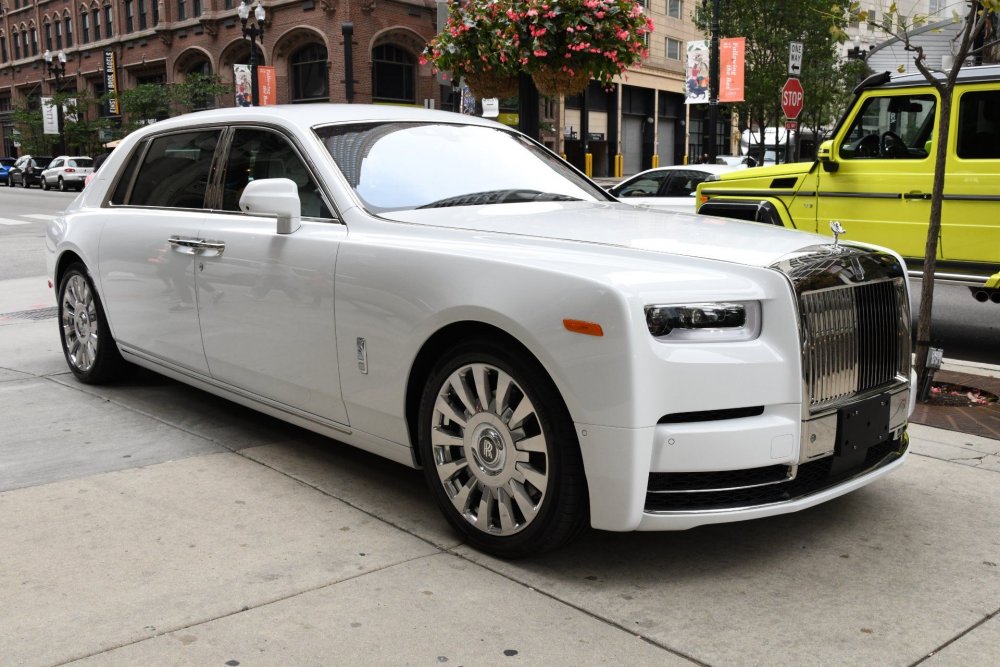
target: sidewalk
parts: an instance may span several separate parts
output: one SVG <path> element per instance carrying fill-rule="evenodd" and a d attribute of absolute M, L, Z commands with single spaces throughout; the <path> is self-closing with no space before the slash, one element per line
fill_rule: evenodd
<path fill-rule="evenodd" d="M 851 495 L 798 514 L 674 533 L 587 533 L 580 541 L 537 559 L 508 563 L 486 557 L 458 543 L 426 492 L 421 474 L 143 371 L 127 384 L 109 387 L 82 386 L 65 370 L 55 319 L 3 318 L 3 313 L 53 306 L 51 293 L 34 282 L 0 285 L 0 534 L 5 536 L 0 581 L 0 662 L 15 665 L 279 665 L 332 664 L 417 665 L 907 665 L 993 667 L 1000 639 L 1000 441 L 913 424 L 910 457 L 902 470 Z"/>

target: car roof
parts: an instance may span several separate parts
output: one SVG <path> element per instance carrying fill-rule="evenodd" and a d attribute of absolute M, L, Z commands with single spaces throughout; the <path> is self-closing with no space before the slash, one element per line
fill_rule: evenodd
<path fill-rule="evenodd" d="M 962 67 L 955 82 L 960 83 L 987 81 L 1000 82 L 1000 65 L 985 65 L 979 66 Z M 891 77 L 890 81 L 880 86 L 873 87 L 877 89 L 929 85 L 929 83 L 922 73 L 915 73 Z M 944 72 L 934 72 L 935 78 L 943 81 L 948 75 Z"/>
<path fill-rule="evenodd" d="M 195 124 L 246 122 L 256 122 L 282 124 L 291 124 L 308 127 L 344 122 L 382 122 L 386 121 L 441 122 L 472 124 L 510 129 L 493 121 L 474 116 L 445 111 L 390 105 L 311 103 L 313 104 L 275 105 L 252 107 L 231 107 L 195 112 L 160 121 L 138 131 L 144 133 L 167 129 L 186 127 Z"/>
<path fill-rule="evenodd" d="M 634 176 L 636 176 L 667 171 L 690 170 L 702 171 L 713 174 L 719 174 L 726 173 L 737 170 L 742 165 L 716 164 L 690 164 L 688 165 L 672 165 L 654 168 L 640 172 Z"/>

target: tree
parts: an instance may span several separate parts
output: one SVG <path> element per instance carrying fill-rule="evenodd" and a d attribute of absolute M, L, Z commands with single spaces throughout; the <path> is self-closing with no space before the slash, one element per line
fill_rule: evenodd
<path fill-rule="evenodd" d="M 761 129 L 778 126 L 782 117 L 780 92 L 787 77 L 789 45 L 792 41 L 803 42 L 805 53 L 801 77 L 807 93 L 805 109 L 816 115 L 826 115 L 830 110 L 826 105 L 814 102 L 813 95 L 831 85 L 831 64 L 836 61 L 837 44 L 841 41 L 847 16 L 829 0 L 800 0 L 776 3 L 771 0 L 728 0 L 720 6 L 719 26 L 723 37 L 746 37 L 745 68 L 745 100 L 739 107 L 751 124 Z M 711 22 L 711 7 L 701 6 L 695 12 L 695 24 L 707 33 Z M 826 118 L 816 126 L 827 123 Z"/>
<path fill-rule="evenodd" d="M 119 95 L 120 105 L 125 117 L 123 129 L 126 134 L 138 128 L 156 121 L 164 119 L 170 116 L 172 98 L 170 89 L 167 85 L 155 84 L 141 84 L 133 88 L 121 91 Z"/>
<path fill-rule="evenodd" d="M 219 96 L 226 95 L 232 96 L 235 88 L 230 84 L 223 84 L 218 75 L 197 73 L 187 74 L 184 81 L 173 85 L 171 91 L 172 102 L 183 112 L 212 108 L 217 106 Z"/>
<path fill-rule="evenodd" d="M 36 96 L 23 98 L 17 102 L 11 114 L 11 119 L 20 135 L 19 140 L 21 154 L 51 154 L 53 135 L 44 135 L 43 130 L 43 119 L 40 98 Z"/>
<path fill-rule="evenodd" d="M 998 44 L 993 31 L 988 39 L 984 39 L 987 25 L 995 25 L 996 15 L 1000 8 L 1000 0 L 968 0 L 956 4 L 968 8 L 963 19 L 953 7 L 952 14 L 953 22 L 962 24 L 958 35 L 953 42 L 954 56 L 952 67 L 947 70 L 934 69 L 926 60 L 923 47 L 912 40 L 913 29 L 927 25 L 928 15 L 905 15 L 894 1 L 889 6 L 881 27 L 884 31 L 900 40 L 906 51 L 914 53 L 914 65 L 936 91 L 939 99 L 935 145 L 934 177 L 925 250 L 918 321 L 915 367 L 918 374 L 918 386 L 923 391 L 930 386 L 931 370 L 926 367 L 930 344 L 935 272 L 940 234 L 949 128 L 955 83 L 961 68 L 967 58 L 994 50 Z M 868 16 L 855 2 L 849 10 L 863 21 Z"/>

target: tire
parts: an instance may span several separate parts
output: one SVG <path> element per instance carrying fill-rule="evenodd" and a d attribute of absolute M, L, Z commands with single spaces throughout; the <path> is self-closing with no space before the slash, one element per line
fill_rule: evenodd
<path fill-rule="evenodd" d="M 49 185 L 46 179 L 42 178 L 40 181 L 41 188 L 46 191 L 50 190 L 49 189 Z"/>
<path fill-rule="evenodd" d="M 58 293 L 58 318 L 61 344 L 67 364 L 77 379 L 86 384 L 100 384 L 112 381 L 123 375 L 126 365 L 111 334 L 103 307 L 83 264 L 75 263 L 66 269 L 60 281 Z"/>
<path fill-rule="evenodd" d="M 61 192 L 65 192 L 68 190 L 65 183 L 64 179 L 62 177 L 58 177 L 58 187 Z"/>
<path fill-rule="evenodd" d="M 435 499 L 452 527 L 477 549 L 502 558 L 518 558 L 551 550 L 576 537 L 588 524 L 588 497 L 579 446 L 571 419 L 555 386 L 539 365 L 526 363 L 498 342 L 485 338 L 468 340 L 450 349 L 431 371 L 419 406 L 418 441 L 426 480 Z"/>

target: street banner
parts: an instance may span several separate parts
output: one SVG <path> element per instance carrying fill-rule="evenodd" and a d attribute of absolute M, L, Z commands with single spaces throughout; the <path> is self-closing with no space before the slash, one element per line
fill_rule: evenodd
<path fill-rule="evenodd" d="M 108 115 L 120 115 L 120 111 L 118 95 L 117 68 L 117 64 L 116 53 L 107 49 L 104 53 L 104 67 L 105 91 L 108 95 L 107 108 Z"/>
<path fill-rule="evenodd" d="M 720 79 L 719 102 L 744 102 L 744 75 L 745 53 L 745 38 L 726 38 L 720 40 Z"/>
<path fill-rule="evenodd" d="M 234 72 L 235 96 L 235 106 L 248 107 L 252 106 L 252 96 L 251 73 L 249 64 L 234 64 L 233 68 Z"/>
<path fill-rule="evenodd" d="M 43 133 L 47 135 L 59 135 L 58 124 L 57 107 L 52 101 L 52 97 L 40 97 L 43 117 Z"/>
<path fill-rule="evenodd" d="M 687 42 L 686 78 L 685 95 L 685 104 L 709 104 L 709 72 L 710 50 L 707 40 Z"/>
<path fill-rule="evenodd" d="M 258 95 L 260 106 L 273 105 L 277 104 L 276 77 L 275 66 L 257 66 Z"/>

